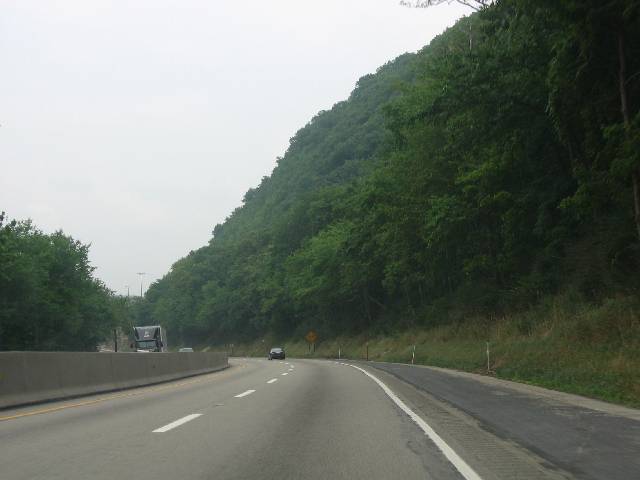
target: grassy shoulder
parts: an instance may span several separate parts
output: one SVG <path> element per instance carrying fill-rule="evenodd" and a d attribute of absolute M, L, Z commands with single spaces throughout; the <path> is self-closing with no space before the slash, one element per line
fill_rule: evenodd
<path fill-rule="evenodd" d="M 640 300 L 633 297 L 620 297 L 607 300 L 596 306 L 573 301 L 569 296 L 550 299 L 528 312 L 498 319 L 472 318 L 460 323 L 404 331 L 389 335 L 368 335 L 344 336 L 323 340 L 321 331 L 314 353 L 303 339 L 297 340 L 268 337 L 246 344 L 234 345 L 234 355 L 263 356 L 272 345 L 284 346 L 289 356 L 296 357 L 323 358 L 346 358 L 382 361 L 410 363 L 415 345 L 415 363 L 462 370 L 535 385 L 634 407 L 640 407 Z M 490 371 L 487 372 L 487 341 L 490 349 Z"/>

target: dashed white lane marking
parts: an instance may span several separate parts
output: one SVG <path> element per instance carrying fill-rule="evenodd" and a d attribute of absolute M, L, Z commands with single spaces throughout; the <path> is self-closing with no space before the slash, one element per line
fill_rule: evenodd
<path fill-rule="evenodd" d="M 288 372 L 285 372 L 280 375 L 284 376 L 288 375 Z"/>
<path fill-rule="evenodd" d="M 273 378 L 269 380 L 265 383 L 269 384 L 273 383 L 277 381 L 277 378 Z"/>
<path fill-rule="evenodd" d="M 249 395 L 255 392 L 257 390 L 253 389 L 251 389 L 237 395 L 235 395 L 235 398 L 241 398 Z"/>
<path fill-rule="evenodd" d="M 375 381 L 391 400 L 413 420 L 436 445 L 445 456 L 466 480 L 483 480 L 434 430 L 425 422 L 425 421 L 414 412 L 401 400 L 381 381 L 376 377 L 365 370 L 354 365 L 346 364 L 360 371 Z"/>
<path fill-rule="evenodd" d="M 203 414 L 190 414 L 155 430 L 151 433 L 163 433 L 173 429 L 198 417 Z"/>

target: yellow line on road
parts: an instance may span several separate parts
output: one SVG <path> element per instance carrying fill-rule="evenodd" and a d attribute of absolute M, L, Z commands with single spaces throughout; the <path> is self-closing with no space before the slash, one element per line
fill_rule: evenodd
<path fill-rule="evenodd" d="M 224 372 L 214 372 L 205 375 L 205 378 L 199 378 L 183 382 L 153 387 L 136 387 L 136 391 L 127 393 L 115 394 L 95 399 L 89 400 L 47 408 L 32 410 L 8 416 L 0 417 L 0 422 L 14 419 L 53 412 L 73 408 L 87 406 L 111 400 L 136 396 L 166 390 L 173 389 L 184 386 L 203 382 L 209 380 L 217 380 L 232 373 L 231 367 Z M 243 369 L 247 364 L 243 364 L 238 366 Z M 215 374 L 215 378 L 210 378 Z"/>

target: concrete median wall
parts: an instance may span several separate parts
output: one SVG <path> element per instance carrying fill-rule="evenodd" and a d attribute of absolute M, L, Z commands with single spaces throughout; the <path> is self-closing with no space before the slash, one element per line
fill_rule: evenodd
<path fill-rule="evenodd" d="M 227 353 L 205 352 L 181 353 L 127 353 L 51 352 L 0 352 L 0 408 L 4 408 L 51 400 L 141 386 L 217 371 L 228 367 Z"/>

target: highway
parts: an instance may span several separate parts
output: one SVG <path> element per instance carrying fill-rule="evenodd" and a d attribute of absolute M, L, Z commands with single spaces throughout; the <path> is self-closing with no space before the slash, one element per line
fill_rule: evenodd
<path fill-rule="evenodd" d="M 295 479 L 541 479 L 584 478 L 623 479 L 640 478 L 640 415 L 638 411 L 490 379 L 419 367 L 343 361 L 232 359 L 228 370 L 152 386 L 0 411 L 0 479 L 237 479 L 270 478 Z"/>

